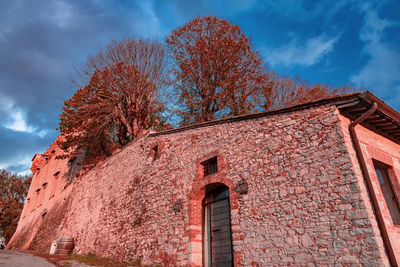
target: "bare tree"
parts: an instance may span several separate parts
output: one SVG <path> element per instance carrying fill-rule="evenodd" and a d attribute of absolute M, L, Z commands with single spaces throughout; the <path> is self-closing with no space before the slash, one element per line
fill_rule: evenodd
<path fill-rule="evenodd" d="M 264 86 L 259 92 L 258 101 L 260 107 L 263 110 L 279 109 L 313 101 L 325 98 L 333 97 L 339 95 L 355 92 L 360 90 L 347 85 L 338 87 L 334 87 L 329 85 L 317 84 L 312 84 L 304 81 L 297 77 L 293 79 L 288 77 L 283 77 L 271 71 L 266 73 L 268 77 Z"/>

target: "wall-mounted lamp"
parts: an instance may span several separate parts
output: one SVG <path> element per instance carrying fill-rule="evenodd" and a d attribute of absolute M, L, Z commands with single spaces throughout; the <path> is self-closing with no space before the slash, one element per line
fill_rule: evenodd
<path fill-rule="evenodd" d="M 239 181 L 235 188 L 235 192 L 239 193 L 240 194 L 247 194 L 248 190 L 248 186 L 246 181 L 244 180 L 240 180 L 242 181 Z"/>
<path fill-rule="evenodd" d="M 176 201 L 171 207 L 171 208 L 175 213 L 179 213 L 181 211 L 182 207 L 182 201 L 180 200 Z"/>

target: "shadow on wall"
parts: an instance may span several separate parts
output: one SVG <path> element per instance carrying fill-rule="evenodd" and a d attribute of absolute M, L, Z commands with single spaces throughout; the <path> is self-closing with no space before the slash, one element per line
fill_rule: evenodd
<path fill-rule="evenodd" d="M 52 208 L 48 211 L 43 212 L 41 216 L 36 217 L 32 222 L 26 225 L 12 241 L 9 245 L 8 249 L 27 249 L 47 253 L 49 252 L 49 249 L 53 240 L 58 240 L 60 235 L 60 231 L 64 224 L 66 219 L 66 215 L 69 213 L 71 198 L 69 195 L 66 199 L 62 200 L 57 204 L 52 206 Z"/>
<path fill-rule="evenodd" d="M 64 175 L 64 177 L 68 180 L 66 181 L 72 182 L 76 177 L 80 175 L 80 173 L 82 170 L 82 163 L 85 156 L 85 153 L 80 153 L 79 155 L 75 156 L 70 159 L 69 160 L 67 164 L 68 168 L 68 170 Z"/>

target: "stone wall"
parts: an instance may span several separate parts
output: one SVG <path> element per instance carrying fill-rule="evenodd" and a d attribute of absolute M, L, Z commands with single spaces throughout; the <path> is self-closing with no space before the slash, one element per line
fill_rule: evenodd
<path fill-rule="evenodd" d="M 388 265 L 383 249 L 376 249 L 383 247 L 368 200 L 364 195 L 363 181 L 359 177 L 357 163 L 352 157 L 339 113 L 335 106 L 326 105 L 302 110 L 233 122 L 222 122 L 203 127 L 199 126 L 176 132 L 143 136 L 72 183 L 54 197 L 51 207 L 66 203 L 62 213 L 49 207 L 45 216 L 33 212 L 29 220 L 22 220 L 12 241 L 15 247 L 19 240 L 23 239 L 22 230 L 36 218 L 42 217 L 35 235 L 39 235 L 50 228 L 43 225 L 48 215 L 55 226 L 53 236 L 74 236 L 77 253 L 89 253 L 129 261 L 140 258 L 144 263 L 177 266 L 200 266 L 202 262 L 202 201 L 205 195 L 205 185 L 213 183 L 223 183 L 230 188 L 231 213 L 235 266 L 252 266 L 291 265 L 311 266 L 323 264 L 345 266 L 356 264 L 375 266 Z M 218 173 L 203 177 L 201 162 L 215 156 L 218 160 Z M 29 245 L 43 250 L 49 244 L 48 240 L 33 238 Z M 240 181 L 246 181 L 249 193 L 241 195 L 234 190 Z M 180 200 L 182 208 L 178 213 L 170 208 Z M 158 145 L 158 158 L 154 159 L 153 148 Z"/>

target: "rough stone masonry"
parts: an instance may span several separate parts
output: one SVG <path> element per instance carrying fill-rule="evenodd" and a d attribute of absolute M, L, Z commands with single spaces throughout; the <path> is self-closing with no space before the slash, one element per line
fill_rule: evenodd
<path fill-rule="evenodd" d="M 159 264 L 163 266 L 202 266 L 208 263 L 206 250 L 210 249 L 206 236 L 204 200 L 210 186 L 226 185 L 229 189 L 231 239 L 233 266 L 389 266 L 385 248 L 348 130 L 350 119 L 342 114 L 338 102 L 348 99 L 343 97 L 279 111 L 233 118 L 160 133 L 147 133 L 86 173 L 71 179 L 71 169 L 76 159 L 55 159 L 62 152 L 55 143 L 43 154 L 35 156 L 32 165 L 34 177 L 18 228 L 7 248 L 48 251 L 52 242 L 62 236 L 74 236 L 76 253 L 91 253 L 124 261 L 141 259 L 143 264 Z M 391 164 L 390 175 L 396 196 L 399 192 L 400 147 L 397 143 L 360 125 L 355 128 L 361 136 L 362 148 L 369 161 L 371 175 L 374 181 L 396 252 L 396 258 L 400 256 L 398 243 L 399 229 L 392 221 L 372 165 L 372 159 Z M 204 162 L 216 156 L 217 172 L 204 176 Z"/>

